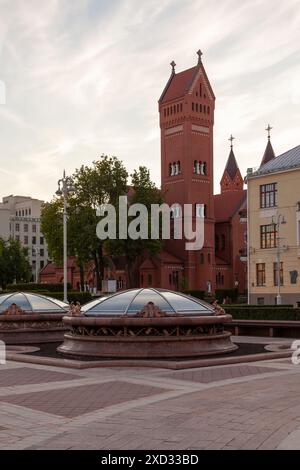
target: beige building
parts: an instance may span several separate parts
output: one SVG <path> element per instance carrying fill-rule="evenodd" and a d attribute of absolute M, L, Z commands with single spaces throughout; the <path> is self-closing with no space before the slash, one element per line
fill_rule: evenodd
<path fill-rule="evenodd" d="M 278 303 L 300 305 L 300 146 L 292 149 L 277 157 L 276 158 L 269 138 L 268 144 L 260 168 L 256 171 L 249 169 L 247 173 L 248 195 L 248 276 L 249 304 L 273 304 Z"/>
<path fill-rule="evenodd" d="M 32 268 L 33 280 L 36 281 L 40 270 L 47 264 L 48 258 L 48 252 L 45 239 L 40 229 L 41 215 L 41 210 L 43 201 L 29 197 L 11 195 L 3 198 L 0 204 L 0 237 L 7 239 L 10 237 L 20 241 L 24 247 L 28 249 L 28 259 Z"/>

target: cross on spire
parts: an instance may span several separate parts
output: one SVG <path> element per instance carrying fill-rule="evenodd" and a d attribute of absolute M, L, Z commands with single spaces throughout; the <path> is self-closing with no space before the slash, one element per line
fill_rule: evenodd
<path fill-rule="evenodd" d="M 202 56 L 203 54 L 200 48 L 197 52 L 198 58 L 198 66 L 202 61 Z"/>
<path fill-rule="evenodd" d="M 270 126 L 270 124 L 267 125 L 269 126 L 265 129 L 268 133 L 268 140 L 270 140 L 271 134 L 270 133 L 273 128 L 273 127 Z"/>
<path fill-rule="evenodd" d="M 175 68 L 176 64 L 174 60 L 170 63 L 170 64 L 172 68 L 172 74 L 175 74 Z"/>
<path fill-rule="evenodd" d="M 231 143 L 231 150 L 233 147 L 233 142 L 235 139 L 235 137 L 233 137 L 232 133 L 229 139 L 228 139 Z"/>

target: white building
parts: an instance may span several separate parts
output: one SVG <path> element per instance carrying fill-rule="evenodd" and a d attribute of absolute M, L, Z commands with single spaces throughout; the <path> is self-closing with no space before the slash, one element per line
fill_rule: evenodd
<path fill-rule="evenodd" d="M 7 239 L 10 237 L 20 241 L 23 246 L 28 249 L 28 259 L 32 269 L 33 277 L 34 281 L 38 282 L 38 275 L 40 270 L 47 264 L 48 256 L 47 246 L 43 235 L 40 230 L 41 216 L 41 210 L 43 201 L 29 197 L 21 196 L 15 196 L 11 195 L 3 198 L 0 204 L 0 237 Z"/>

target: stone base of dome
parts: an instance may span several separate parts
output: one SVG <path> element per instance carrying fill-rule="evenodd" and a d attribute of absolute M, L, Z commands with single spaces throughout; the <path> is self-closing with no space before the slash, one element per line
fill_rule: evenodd
<path fill-rule="evenodd" d="M 6 345 L 34 344 L 52 342 L 58 342 L 63 340 L 65 334 L 69 329 L 63 324 L 62 319 L 65 314 L 42 314 L 3 315 L 3 314 L 0 315 L 0 340 L 5 342 Z"/>
<path fill-rule="evenodd" d="M 214 316 L 169 316 L 154 318 L 120 317 L 73 317 L 67 316 L 63 318 L 64 324 L 70 328 L 70 332 L 65 334 L 63 344 L 59 346 L 58 351 L 63 354 L 104 358 L 175 358 L 214 355 L 233 351 L 237 348 L 231 341 L 231 333 L 224 330 L 224 323 L 230 322 L 232 318 L 230 315 L 216 315 Z"/>

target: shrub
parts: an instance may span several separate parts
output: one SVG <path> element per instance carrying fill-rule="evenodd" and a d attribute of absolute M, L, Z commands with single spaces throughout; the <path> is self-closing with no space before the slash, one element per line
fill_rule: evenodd
<path fill-rule="evenodd" d="M 238 294 L 238 290 L 237 288 L 233 288 L 231 289 L 216 289 L 215 294 L 216 298 L 220 304 L 221 303 L 222 303 L 224 299 L 228 297 L 232 302 L 235 302 L 237 300 Z"/>
<path fill-rule="evenodd" d="M 78 302 L 82 305 L 92 300 L 92 295 L 88 292 L 87 292 L 72 291 L 68 292 L 68 300 L 70 303 L 73 302 Z M 63 300 L 63 292 L 52 292 L 47 294 L 49 296 L 59 300 Z"/>
<path fill-rule="evenodd" d="M 233 319 L 248 320 L 279 320 L 300 321 L 300 308 L 295 308 L 279 306 L 249 306 L 249 308 L 240 307 L 228 305 L 224 305 L 223 307 L 228 314 L 232 315 Z"/>
<path fill-rule="evenodd" d="M 189 290 L 185 291 L 186 296 L 187 295 L 190 295 L 196 298 L 203 299 L 204 299 L 205 295 L 205 291 L 199 290 Z"/>

